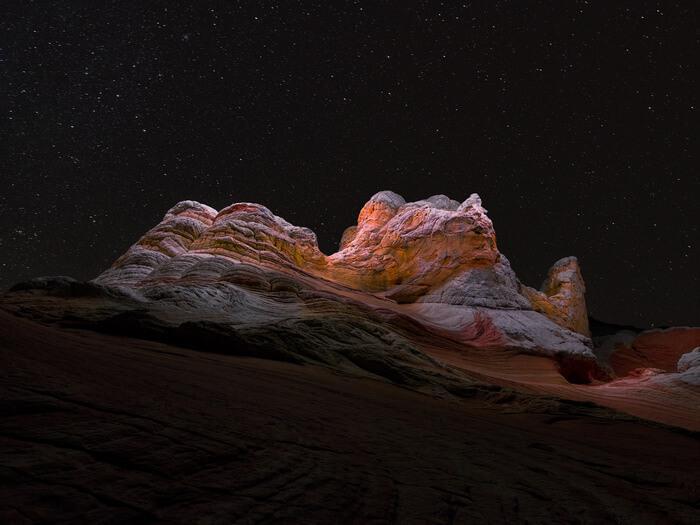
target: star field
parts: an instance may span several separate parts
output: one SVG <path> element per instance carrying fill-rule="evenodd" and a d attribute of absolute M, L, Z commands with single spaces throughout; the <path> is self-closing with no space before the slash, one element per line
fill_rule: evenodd
<path fill-rule="evenodd" d="M 698 7 L 692 2 L 539 1 L 535 2 L 242 2 L 210 0 L 192 3 L 166 1 L 9 2 L 0 21 L 1 112 L 0 286 L 38 275 L 63 274 L 90 279 L 106 267 L 180 199 L 195 199 L 218 208 L 237 201 L 260 202 L 291 222 L 314 229 L 326 254 L 335 250 L 344 228 L 354 223 L 360 207 L 377 190 L 392 189 L 412 201 L 440 192 L 461 200 L 478 191 L 499 233 L 499 246 L 523 281 L 537 287 L 551 264 L 562 256 L 577 255 L 582 265 L 592 315 L 603 320 L 641 325 L 700 324 L 698 205 Z"/>

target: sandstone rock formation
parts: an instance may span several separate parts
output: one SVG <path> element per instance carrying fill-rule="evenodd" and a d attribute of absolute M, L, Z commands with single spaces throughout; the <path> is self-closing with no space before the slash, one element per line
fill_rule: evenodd
<path fill-rule="evenodd" d="M 291 225 L 261 205 L 246 203 L 234 204 L 218 212 L 207 206 L 191 201 L 181 202 L 168 211 L 162 222 L 146 234 L 94 282 L 106 285 L 137 286 L 182 276 L 185 271 L 208 257 L 221 256 L 232 262 L 242 262 L 312 275 L 361 291 L 385 297 L 400 303 L 438 303 L 504 309 L 537 310 L 567 329 L 588 336 L 583 281 L 575 258 L 562 259 L 553 266 L 540 293 L 520 285 L 508 261 L 497 249 L 495 232 L 478 195 L 473 194 L 461 204 L 443 195 L 409 203 L 393 192 L 383 191 L 374 195 L 360 211 L 357 225 L 348 228 L 342 238 L 339 251 L 327 257 L 319 251 L 315 235 L 311 230 Z"/>
<path fill-rule="evenodd" d="M 193 201 L 180 202 L 99 277 L 85 283 L 68 277 L 45 277 L 18 284 L 0 298 L 0 380 L 6 424 L 1 436 L 9 495 L 0 501 L 0 522 L 81 521 L 192 522 L 206 513 L 215 521 L 332 522 L 352 508 L 355 521 L 400 522 L 626 521 L 696 523 L 696 435 L 637 418 L 700 432 L 700 328 L 606 331 L 603 337 L 590 338 L 581 272 L 575 257 L 557 260 L 539 291 L 521 284 L 506 257 L 498 249 L 493 226 L 476 194 L 461 203 L 440 195 L 409 203 L 393 192 L 379 192 L 361 210 L 356 224 L 345 230 L 337 253 L 323 255 L 311 230 L 292 225 L 259 204 L 237 203 L 218 211 Z"/>
<path fill-rule="evenodd" d="M 529 287 L 523 287 L 524 294 L 530 301 L 534 309 L 546 315 L 558 324 L 576 332 L 590 337 L 590 330 L 588 324 L 588 317 L 585 299 L 585 286 L 576 257 L 567 257 L 559 260 L 551 267 L 546 278 L 539 291 L 533 289 Z"/>
<path fill-rule="evenodd" d="M 161 223 L 148 232 L 103 274 L 95 281 L 104 284 L 133 284 L 164 264 L 168 260 L 184 255 L 202 256 L 221 255 L 231 260 L 305 272 L 367 292 L 386 292 L 391 295 L 418 297 L 456 274 L 475 268 L 490 268 L 500 260 L 492 224 L 475 193 L 461 204 L 441 195 L 408 204 L 394 192 L 383 191 L 374 195 L 360 211 L 357 225 L 347 229 L 341 241 L 341 251 L 327 257 L 320 252 L 315 235 L 311 230 L 291 225 L 260 204 L 236 203 L 218 212 L 207 206 L 191 201 L 180 202 L 169 211 Z"/>
<path fill-rule="evenodd" d="M 134 244 L 113 265 L 89 284 L 36 282 L 30 285 L 51 295 L 88 286 L 94 299 L 90 309 L 85 301 L 75 301 L 70 315 L 62 304 L 61 314 L 104 327 L 116 323 L 138 324 L 140 331 L 187 338 L 206 331 L 241 343 L 252 352 L 282 354 L 288 359 L 373 369 L 366 358 L 372 348 L 382 348 L 383 361 L 419 363 L 432 367 L 419 350 L 427 334 L 473 348 L 501 347 L 557 359 L 568 379 L 583 382 L 606 375 L 606 368 L 598 366 L 587 331 L 583 283 L 575 258 L 565 259 L 555 265 L 541 294 L 521 285 L 507 260 L 498 250 L 493 225 L 476 193 L 460 203 L 441 194 L 410 203 L 394 192 L 383 191 L 376 194 L 361 208 L 356 225 L 346 229 L 338 252 L 327 256 L 320 251 L 313 231 L 292 225 L 260 204 L 235 203 L 219 211 L 193 201 L 182 201 L 168 211 L 162 221 Z"/>
<path fill-rule="evenodd" d="M 494 229 L 476 193 L 461 204 L 442 195 L 434 196 L 422 201 L 406 203 L 403 198 L 392 192 L 384 191 L 374 195 L 359 213 L 357 225 L 342 245 L 342 249 L 328 258 L 330 279 L 339 281 L 361 290 L 373 292 L 386 292 L 389 296 L 399 297 L 409 302 L 458 273 L 473 268 L 490 267 L 498 261 L 499 255 L 496 246 Z"/>
<path fill-rule="evenodd" d="M 99 277 L 98 281 L 107 285 L 127 286 L 134 285 L 144 279 L 156 269 L 174 257 L 187 253 L 193 242 L 197 239 L 213 224 L 217 211 L 210 207 L 193 201 L 182 201 L 170 209 L 159 224 L 150 230 L 124 254 L 116 260 L 112 266 Z"/>
<path fill-rule="evenodd" d="M 222 322 L 239 330 L 270 325 L 279 317 L 320 317 L 318 304 L 325 304 L 326 314 L 370 305 L 373 312 L 384 312 L 419 323 L 427 323 L 451 337 L 471 345 L 501 345 L 530 352 L 587 362 L 586 369 L 596 369 L 587 327 L 583 283 L 575 258 L 564 259 L 554 265 L 541 293 L 521 285 L 507 260 L 498 250 L 493 225 L 476 193 L 461 203 L 439 194 L 417 202 L 407 202 L 394 192 L 383 191 L 376 194 L 361 208 L 356 225 L 345 230 L 338 252 L 327 256 L 320 252 L 313 231 L 291 225 L 260 204 L 236 203 L 218 212 L 197 202 L 185 201 L 170 209 L 161 223 L 147 233 L 105 272 L 94 280 L 96 284 L 142 295 L 163 317 L 166 303 L 188 312 L 188 319 Z M 284 281 L 285 293 L 292 294 L 280 305 L 276 286 Z"/>
<path fill-rule="evenodd" d="M 353 374 L 380 378 L 420 389 L 462 392 L 483 380 L 576 399 L 590 399 L 664 421 L 677 421 L 690 428 L 700 427 L 686 405 L 692 397 L 694 367 L 679 374 L 675 366 L 682 355 L 700 344 L 695 329 L 675 329 L 667 333 L 627 331 L 591 341 L 585 307 L 585 287 L 576 258 L 569 257 L 556 261 L 539 291 L 521 284 L 506 257 L 498 249 L 493 225 L 476 193 L 461 203 L 440 195 L 409 203 L 395 193 L 386 191 L 375 194 L 361 210 L 356 224 L 345 230 L 338 253 L 323 255 L 311 230 L 294 226 L 259 204 L 237 203 L 218 211 L 190 200 L 179 203 L 107 270 L 91 282 L 80 282 L 65 277 L 36 279 L 19 285 L 0 299 L 0 308 L 40 321 L 162 341 L 207 351 L 321 365 Z M 571 385 L 602 384 L 612 379 L 616 389 L 578 391 Z M 638 404 L 629 405 L 617 394 L 634 390 Z M 543 360 L 521 362 L 519 356 Z"/>

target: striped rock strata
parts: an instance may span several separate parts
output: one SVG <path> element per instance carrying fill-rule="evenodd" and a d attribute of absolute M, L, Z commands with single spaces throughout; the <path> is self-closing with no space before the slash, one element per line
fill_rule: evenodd
<path fill-rule="evenodd" d="M 218 211 L 194 201 L 183 201 L 169 210 L 161 223 L 148 232 L 108 269 L 94 280 L 94 284 L 142 296 L 164 315 L 165 305 L 176 306 L 179 321 L 195 319 L 228 323 L 233 326 L 278 324 L 281 319 L 304 319 L 310 316 L 347 315 L 349 309 L 371 311 L 376 316 L 407 320 L 424 325 L 464 344 L 483 346 L 497 345 L 550 356 L 588 362 L 586 376 L 596 367 L 588 335 L 583 284 L 575 257 L 556 262 L 541 292 L 521 285 L 506 258 L 498 251 L 494 227 L 476 193 L 461 203 L 441 195 L 410 203 L 391 191 L 376 193 L 360 211 L 357 224 L 345 230 L 337 253 L 326 255 L 319 250 L 314 232 L 290 224 L 260 204 L 236 203 Z"/>
<path fill-rule="evenodd" d="M 520 285 L 508 261 L 497 249 L 495 231 L 478 196 L 474 194 L 461 204 L 444 196 L 434 196 L 422 201 L 407 203 L 394 192 L 382 191 L 373 196 L 360 212 L 357 225 L 346 229 L 339 251 L 327 257 L 319 250 L 315 235 L 310 229 L 293 226 L 260 204 L 237 203 L 218 211 L 194 201 L 182 201 L 168 211 L 161 223 L 147 233 L 94 282 L 109 285 L 138 287 L 160 280 L 172 280 L 184 276 L 191 267 L 206 257 L 221 256 L 232 262 L 244 262 L 288 271 L 304 273 L 402 303 L 422 302 L 510 309 L 536 310 L 565 328 L 589 337 L 584 295 L 585 289 L 576 258 L 571 257 L 560 260 L 551 269 L 541 291 Z"/>

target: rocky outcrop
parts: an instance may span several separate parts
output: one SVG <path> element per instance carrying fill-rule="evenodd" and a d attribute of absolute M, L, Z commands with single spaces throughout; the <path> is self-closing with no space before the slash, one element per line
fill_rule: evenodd
<path fill-rule="evenodd" d="M 124 286 L 134 286 L 147 277 L 155 270 L 176 256 L 186 254 L 195 240 L 213 224 L 217 211 L 210 207 L 194 201 L 182 201 L 170 209 L 159 224 L 150 230 L 122 256 L 118 258 L 110 268 L 98 277 L 97 282 L 107 285 Z"/>
<path fill-rule="evenodd" d="M 208 257 L 216 256 L 235 262 L 243 262 L 312 275 L 361 291 L 388 298 L 399 303 L 439 303 L 499 309 L 534 309 L 564 327 L 588 337 L 583 282 L 575 258 L 562 259 L 551 269 L 541 293 L 520 285 L 506 258 L 497 249 L 495 231 L 478 195 L 474 194 L 461 203 L 440 194 L 409 204 L 395 192 L 383 191 L 374 195 L 360 211 L 357 224 L 344 231 L 339 251 L 329 256 L 320 253 L 315 235 L 311 230 L 291 225 L 260 204 L 236 203 L 218 212 L 207 206 L 191 201 L 184 201 L 169 210 L 161 223 L 148 232 L 94 282 L 117 286 L 139 286 L 160 281 L 179 279 Z M 209 275 L 210 280 L 223 275 Z"/>
<path fill-rule="evenodd" d="M 461 204 L 442 195 L 407 204 L 402 197 L 392 192 L 384 191 L 374 195 L 359 213 L 357 226 L 346 235 L 341 243 L 342 249 L 328 258 L 330 277 L 358 289 L 373 292 L 387 292 L 388 296 L 404 302 L 411 302 L 457 274 L 469 269 L 492 267 L 499 259 L 493 226 L 481 204 L 479 197 L 475 194 Z"/>
<path fill-rule="evenodd" d="M 564 259 L 553 267 L 541 293 L 522 287 L 505 256 L 497 248 L 495 229 L 476 193 L 460 203 L 441 194 L 411 203 L 391 191 L 376 193 L 361 209 L 356 225 L 345 230 L 338 252 L 327 256 L 319 250 L 315 234 L 306 228 L 294 226 L 257 203 L 235 203 L 219 211 L 189 200 L 179 203 L 107 270 L 90 283 L 94 300 L 85 301 L 79 293 L 68 308 L 64 302 L 52 317 L 68 316 L 98 329 L 133 330 L 149 337 L 186 340 L 195 334 L 264 355 L 284 356 L 286 360 L 318 362 L 338 368 L 377 368 L 367 356 L 380 354 L 383 371 L 418 359 L 422 366 L 436 366 L 419 355 L 427 342 L 469 348 L 499 347 L 557 359 L 566 377 L 581 383 L 606 374 L 597 364 L 585 322 L 584 286 L 575 258 Z M 67 286 L 41 283 L 40 288 L 49 298 Z"/>
<path fill-rule="evenodd" d="M 310 229 L 295 226 L 276 216 L 267 208 L 259 204 L 245 203 L 236 203 L 221 210 L 214 219 L 212 225 L 208 228 L 192 243 L 190 252 L 194 254 L 219 255 L 236 260 L 284 267 L 318 269 L 325 266 L 325 258 L 318 248 L 316 235 Z"/>
<path fill-rule="evenodd" d="M 544 314 L 558 324 L 571 330 L 590 337 L 590 331 L 588 323 L 588 315 L 585 300 L 585 286 L 576 257 L 567 257 L 559 260 L 551 267 L 546 278 L 539 291 L 533 289 L 529 287 L 523 287 L 523 293 L 529 300 L 535 310 Z"/>
<path fill-rule="evenodd" d="M 437 286 L 443 286 L 447 280 L 472 269 L 491 269 L 497 264 L 496 273 L 511 274 L 508 262 L 497 251 L 493 226 L 476 193 L 461 204 L 442 195 L 410 203 L 393 192 L 383 191 L 374 195 L 360 211 L 357 225 L 347 229 L 341 241 L 341 250 L 327 257 L 320 252 L 315 235 L 311 230 L 291 225 L 261 205 L 249 203 L 233 204 L 218 212 L 206 206 L 190 201 L 180 203 L 170 210 L 160 224 L 148 232 L 117 261 L 112 268 L 97 278 L 95 282 L 120 284 L 136 284 L 171 259 L 181 256 L 221 256 L 236 261 L 306 272 L 366 292 L 383 293 L 401 300 L 416 299 Z M 509 274 L 504 278 L 513 281 Z"/>

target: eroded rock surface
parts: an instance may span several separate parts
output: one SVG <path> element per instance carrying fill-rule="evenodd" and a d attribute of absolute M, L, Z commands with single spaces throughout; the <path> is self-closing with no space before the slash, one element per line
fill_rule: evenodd
<path fill-rule="evenodd" d="M 554 263 L 539 291 L 533 289 L 529 287 L 523 287 L 524 294 L 530 301 L 535 310 L 544 314 L 558 324 L 571 330 L 590 337 L 590 331 L 588 323 L 588 315 L 585 300 L 585 286 L 576 257 L 565 257 Z"/>
<path fill-rule="evenodd" d="M 493 226 L 477 195 L 473 195 L 461 204 L 442 195 L 434 196 L 422 201 L 407 203 L 396 193 L 384 191 L 373 196 L 360 212 L 357 225 L 350 240 L 346 240 L 341 250 L 329 257 L 329 278 L 348 284 L 354 288 L 371 292 L 383 292 L 408 298 L 418 297 L 457 274 L 469 269 L 491 267 L 499 258 Z"/>

